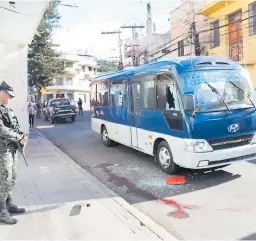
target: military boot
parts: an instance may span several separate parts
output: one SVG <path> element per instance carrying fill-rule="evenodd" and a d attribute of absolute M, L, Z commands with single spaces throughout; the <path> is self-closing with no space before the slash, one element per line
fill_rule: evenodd
<path fill-rule="evenodd" d="M 12 218 L 12 217 L 8 211 L 7 209 L 6 202 L 7 201 L 2 201 L 4 202 L 0 202 L 0 222 L 7 224 L 12 225 L 17 223 L 17 219 Z"/>
<path fill-rule="evenodd" d="M 24 208 L 20 208 L 15 205 L 12 203 L 12 199 L 10 195 L 9 195 L 6 201 L 7 209 L 8 210 L 10 214 L 21 214 L 25 212 L 25 209 Z"/>

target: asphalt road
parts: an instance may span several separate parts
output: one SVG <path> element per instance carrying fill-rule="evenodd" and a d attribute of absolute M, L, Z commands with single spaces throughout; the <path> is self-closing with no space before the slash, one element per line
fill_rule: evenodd
<path fill-rule="evenodd" d="M 90 119 L 89 112 L 85 112 L 83 116 L 78 116 L 76 123 L 58 123 L 53 125 L 43 120 L 36 121 L 37 128 L 51 141 L 80 165 L 126 200 L 165 228 L 179 239 L 211 239 L 256 240 L 256 234 L 256 163 L 241 162 L 213 172 L 198 173 L 183 169 L 180 174 L 186 176 L 186 185 L 166 185 L 167 175 L 160 170 L 151 157 L 124 146 L 120 145 L 111 148 L 105 147 L 99 135 L 93 132 L 90 127 Z"/>

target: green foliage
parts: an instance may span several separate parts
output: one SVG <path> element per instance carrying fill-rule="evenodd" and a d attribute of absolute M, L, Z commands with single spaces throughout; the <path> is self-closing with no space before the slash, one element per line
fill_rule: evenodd
<path fill-rule="evenodd" d="M 53 0 L 48 8 L 45 13 L 42 19 L 32 42 L 29 46 L 28 55 L 28 78 L 29 86 L 33 86 L 39 89 L 52 85 L 52 80 L 57 76 L 64 73 L 64 62 L 60 58 L 60 53 L 56 49 L 56 44 L 53 43 L 52 38 L 52 34 L 53 28 L 59 27 L 59 21 L 60 17 L 58 12 L 57 7 L 60 2 L 59 0 Z"/>

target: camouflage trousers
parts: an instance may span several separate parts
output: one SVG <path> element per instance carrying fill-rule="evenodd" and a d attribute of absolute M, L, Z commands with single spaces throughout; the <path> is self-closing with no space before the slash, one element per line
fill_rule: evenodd
<path fill-rule="evenodd" d="M 0 202 L 6 201 L 6 200 L 8 196 L 11 192 L 16 183 L 17 175 L 17 151 L 12 151 L 8 150 L 4 153 L 0 152 Z"/>

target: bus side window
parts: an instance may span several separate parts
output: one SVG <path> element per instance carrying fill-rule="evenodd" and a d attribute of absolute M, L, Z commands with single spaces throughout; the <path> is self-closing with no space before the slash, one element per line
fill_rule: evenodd
<path fill-rule="evenodd" d="M 157 88 L 157 108 L 162 110 L 166 109 L 166 86 L 164 85 L 158 85 Z"/>
<path fill-rule="evenodd" d="M 176 84 L 174 83 L 167 86 L 167 102 L 169 106 L 168 106 L 170 110 L 180 111 L 180 105 L 178 96 L 178 92 L 176 86 Z"/>
<path fill-rule="evenodd" d="M 141 77 L 142 81 L 141 80 L 142 90 L 142 96 L 143 108 L 150 109 L 155 109 L 156 107 L 155 89 L 155 76 L 151 75 L 147 76 L 145 76 Z"/>
<path fill-rule="evenodd" d="M 103 83 L 98 83 L 97 86 L 97 101 L 98 105 L 104 106 L 108 106 L 109 102 L 108 104 L 108 94 L 109 96 L 108 89 L 108 82 L 101 82 Z"/>
<path fill-rule="evenodd" d="M 172 75 L 168 74 L 161 74 L 157 76 L 157 109 L 164 110 L 169 110 L 180 111 L 180 106 L 176 84 L 175 80 L 174 80 Z"/>
<path fill-rule="evenodd" d="M 126 104 L 126 83 L 122 82 L 122 80 L 118 81 L 116 81 L 111 83 L 110 86 L 110 93 L 111 105 L 114 107 L 124 107 Z"/>
<path fill-rule="evenodd" d="M 96 92 L 97 94 L 96 89 L 96 84 L 92 84 L 91 87 L 91 96 L 90 94 L 91 101 L 91 105 L 95 105 L 96 103 Z"/>
<path fill-rule="evenodd" d="M 133 115 L 135 113 L 134 106 L 134 98 L 133 100 L 134 96 L 133 98 L 133 92 L 132 88 L 129 88 L 130 92 L 130 103 L 131 107 L 130 105 L 131 110 L 130 110 Z"/>

